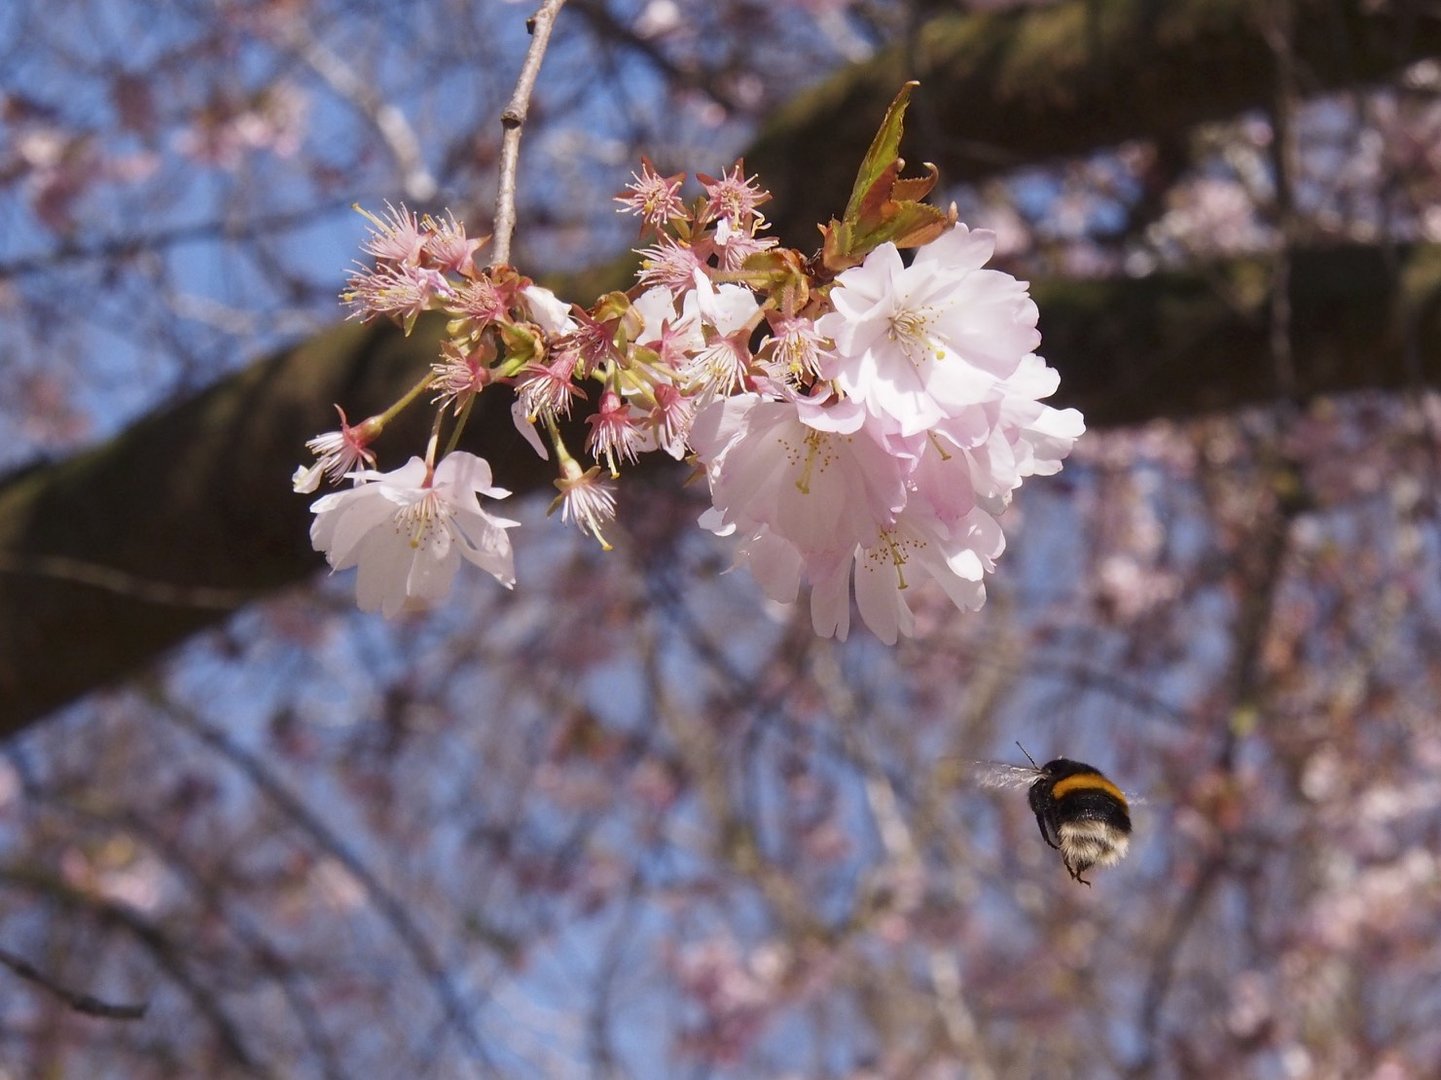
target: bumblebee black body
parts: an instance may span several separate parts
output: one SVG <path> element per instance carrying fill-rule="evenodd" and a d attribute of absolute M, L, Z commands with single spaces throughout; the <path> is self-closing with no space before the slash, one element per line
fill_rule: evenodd
<path fill-rule="evenodd" d="M 1127 853 L 1131 830 L 1128 802 L 1123 792 L 1092 765 L 1058 757 L 1038 769 L 1039 776 L 1029 788 L 1028 797 L 1042 835 L 1048 845 L 1061 852 L 1065 866 L 1074 880 L 1089 885 L 1082 874 L 1093 866 L 1107 866 L 1117 862 Z"/>

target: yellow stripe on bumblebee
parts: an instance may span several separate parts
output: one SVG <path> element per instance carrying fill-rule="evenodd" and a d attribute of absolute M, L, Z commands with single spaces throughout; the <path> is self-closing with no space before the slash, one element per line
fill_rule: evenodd
<path fill-rule="evenodd" d="M 1080 773 L 1055 782 L 1051 790 L 1051 795 L 1058 799 L 1064 798 L 1068 793 L 1078 790 L 1093 790 L 1098 789 L 1105 792 L 1120 802 L 1123 807 L 1128 807 L 1126 796 L 1121 790 L 1101 773 L 1094 771 L 1087 773 Z"/>
<path fill-rule="evenodd" d="M 1093 866 L 1112 866 L 1128 853 L 1131 828 L 1128 799 L 1122 790 L 1092 765 L 1064 758 L 1053 759 L 1040 767 L 1021 746 L 1031 765 L 1027 767 L 995 762 L 975 762 L 977 783 L 992 787 L 1028 786 L 1028 800 L 1045 843 L 1059 851 L 1072 880 L 1088 885 L 1092 884 L 1081 875 Z"/>

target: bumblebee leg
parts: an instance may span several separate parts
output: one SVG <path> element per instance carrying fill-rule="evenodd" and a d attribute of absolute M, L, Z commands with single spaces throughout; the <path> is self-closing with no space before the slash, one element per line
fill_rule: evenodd
<path fill-rule="evenodd" d="M 1073 868 L 1070 862 L 1063 860 L 1065 866 L 1068 872 L 1074 881 L 1085 885 L 1091 888 L 1091 883 L 1081 875 L 1089 866 L 1083 866 L 1079 869 Z"/>
<path fill-rule="evenodd" d="M 1046 822 L 1043 816 L 1039 812 L 1036 816 L 1038 827 L 1043 839 L 1049 846 L 1055 850 L 1060 850 L 1058 844 L 1053 841 L 1047 830 Z"/>

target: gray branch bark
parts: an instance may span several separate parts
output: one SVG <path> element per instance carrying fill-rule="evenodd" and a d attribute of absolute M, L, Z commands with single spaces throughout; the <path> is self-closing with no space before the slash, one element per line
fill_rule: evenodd
<path fill-rule="evenodd" d="M 324 564 L 308 544 L 309 499 L 291 494 L 288 479 L 309 436 L 334 427 L 333 402 L 357 419 L 381 408 L 409 386 L 433 355 L 437 327 L 424 323 L 409 340 L 390 327 L 342 326 L 266 359 L 192 400 L 158 411 L 110 442 L 77 457 L 0 479 L 0 736 L 13 733 L 78 696 L 126 675 L 255 598 L 307 580 Z M 928 31 L 921 47 L 922 103 L 911 129 L 930 127 L 950 137 L 938 158 L 952 177 L 972 177 L 1003 167 L 1164 133 L 1268 100 L 1272 78 L 1248 0 L 1079 0 L 1030 14 L 943 20 Z M 1093 428 L 1230 408 L 1272 399 L 1266 264 L 1240 262 L 1199 272 L 1111 282 L 1037 283 L 1046 357 L 1062 371 L 1061 404 L 1079 405 Z M 1355 247 L 1296 253 L 1290 276 L 1298 391 L 1303 395 L 1435 385 L 1441 370 L 1438 248 L 1393 252 Z M 746 159 L 749 171 L 761 171 L 793 240 L 809 244 L 798 223 L 822 220 L 843 205 L 856 160 L 902 78 L 904 65 L 890 55 L 834 79 L 780 118 Z M 1394 5 L 1371 17 L 1358 2 L 1299 0 L 1297 57 L 1308 91 L 1382 74 L 1422 50 L 1441 50 L 1439 23 Z M 500 481 L 519 492 L 549 487 L 550 476 L 513 432 L 504 395 L 487 392 L 471 425 L 473 450 L 494 461 Z M 422 430 L 389 431 L 379 447 L 389 466 L 423 442 Z M 835 173 L 815 174 L 816 162 L 836 163 Z"/>

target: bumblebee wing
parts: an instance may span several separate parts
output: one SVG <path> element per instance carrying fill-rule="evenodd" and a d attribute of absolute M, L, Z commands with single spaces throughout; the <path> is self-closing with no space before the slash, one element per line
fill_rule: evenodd
<path fill-rule="evenodd" d="M 990 788 L 1012 788 L 1027 787 L 1044 775 L 1043 771 L 1033 767 L 1012 765 L 1006 763 L 986 761 L 969 763 L 971 777 L 978 786 Z"/>

